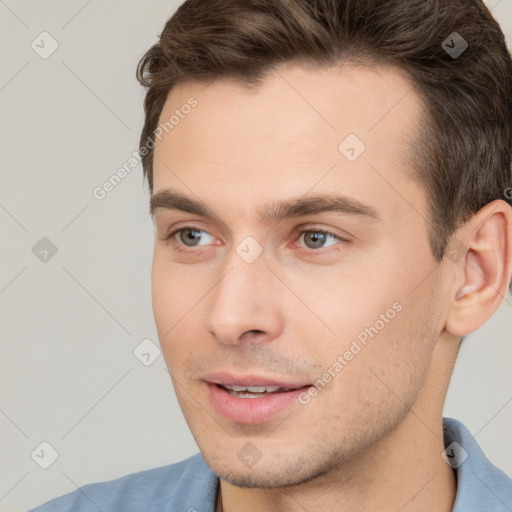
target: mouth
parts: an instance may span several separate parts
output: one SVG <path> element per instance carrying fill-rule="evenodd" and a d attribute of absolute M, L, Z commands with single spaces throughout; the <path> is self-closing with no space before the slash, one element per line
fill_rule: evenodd
<path fill-rule="evenodd" d="M 288 383 L 256 377 L 248 377 L 238 378 L 227 375 L 219 375 L 215 376 L 208 376 L 205 381 L 209 401 L 215 410 L 226 419 L 237 423 L 252 424 L 264 423 L 271 420 L 285 410 L 294 406 L 298 400 L 298 396 L 309 388 L 311 384 L 299 383 Z"/>
<path fill-rule="evenodd" d="M 230 395 L 238 398 L 249 399 L 266 397 L 270 394 L 280 393 L 284 393 L 298 389 L 296 388 L 283 387 L 275 386 L 231 386 L 227 385 L 215 384 L 220 388 L 226 390 Z"/>

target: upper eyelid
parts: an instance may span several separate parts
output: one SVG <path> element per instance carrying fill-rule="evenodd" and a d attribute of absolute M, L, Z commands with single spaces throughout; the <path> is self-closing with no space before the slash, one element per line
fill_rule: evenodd
<path fill-rule="evenodd" d="M 329 222 L 340 220 L 336 217 L 334 218 L 324 217 L 325 212 L 306 214 L 296 217 L 288 219 L 286 223 L 290 222 L 299 222 L 301 226 L 306 226 L 313 225 L 315 229 L 326 231 L 339 238 L 344 239 L 353 239 L 358 240 L 358 236 L 341 228 L 330 228 L 316 227 L 318 224 L 323 225 L 331 223 Z M 157 210 L 153 216 L 153 221 L 156 227 L 162 226 L 162 228 L 172 222 L 175 218 L 174 213 L 171 217 L 167 214 L 175 212 L 173 210 L 169 211 L 165 210 Z M 222 231 L 224 227 L 228 232 L 228 240 L 232 235 L 232 231 L 222 221 L 219 225 L 214 219 L 213 222 L 205 222 L 210 226 L 213 224 L 214 231 Z M 196 228 L 196 223 L 200 224 L 204 223 L 202 219 L 188 219 L 176 223 L 181 225 L 181 222 L 191 222 L 190 226 L 212 235 L 212 233 L 198 226 Z M 344 219 L 348 221 L 348 226 L 354 228 L 360 224 L 354 224 L 354 218 L 349 216 Z M 336 230 L 340 231 L 340 235 L 336 235 Z M 293 231 L 299 230 L 296 226 Z M 315 219 L 318 215 L 322 218 Z M 189 227 L 188 224 L 183 227 Z"/>
<path fill-rule="evenodd" d="M 333 236 L 340 238 L 342 238 L 341 235 L 337 235 L 329 229 L 313 226 L 306 225 L 306 226 L 295 228 L 293 232 L 298 232 L 299 234 L 305 231 L 308 232 L 310 231 L 315 232 L 324 232 Z M 183 230 L 189 229 L 197 231 L 208 234 L 214 236 L 207 230 L 195 225 L 184 225 L 184 226 L 171 230 L 169 234 L 175 234 Z"/>

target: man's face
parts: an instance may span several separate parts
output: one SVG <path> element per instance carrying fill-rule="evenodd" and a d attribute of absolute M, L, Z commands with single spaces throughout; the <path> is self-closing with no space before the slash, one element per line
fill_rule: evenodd
<path fill-rule="evenodd" d="M 337 68 L 307 69 L 288 65 L 266 78 L 261 88 L 250 91 L 226 79 L 208 85 L 185 83 L 171 90 L 159 121 L 166 123 L 178 108 L 181 120 L 156 145 L 154 157 L 154 196 L 167 190 L 179 194 L 210 209 L 212 216 L 169 207 L 178 203 L 162 197 L 155 212 L 156 236 L 152 276 L 153 308 L 161 346 L 184 416 L 208 465 L 223 479 L 240 486 L 280 486 L 301 483 L 354 459 L 401 422 L 424 384 L 435 343 L 443 327 L 436 291 L 438 272 L 428 243 L 426 193 L 411 177 L 406 143 L 416 131 L 421 102 L 408 81 L 393 69 L 347 66 Z M 313 212 L 310 200 L 320 196 L 341 197 L 338 211 Z M 262 218 L 260 212 L 279 214 L 279 202 L 301 205 L 288 211 L 286 216 Z M 198 102 L 193 109 L 183 108 L 192 96 Z M 181 228 L 168 242 L 162 239 Z M 252 389 L 238 392 L 226 386 Z"/>

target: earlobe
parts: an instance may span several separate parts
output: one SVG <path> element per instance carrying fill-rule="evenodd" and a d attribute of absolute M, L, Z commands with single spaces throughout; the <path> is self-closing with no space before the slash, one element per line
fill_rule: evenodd
<path fill-rule="evenodd" d="M 481 327 L 491 317 L 501 304 L 508 290 L 512 269 L 512 210 L 508 204 L 501 200 L 496 200 L 485 206 L 466 223 L 455 236 L 455 240 L 463 240 L 467 250 L 465 256 L 456 261 L 447 261 L 447 265 L 456 265 L 452 272 L 461 274 L 462 278 L 454 280 L 453 299 L 447 315 L 445 329 L 452 334 L 459 337 L 467 335 Z"/>

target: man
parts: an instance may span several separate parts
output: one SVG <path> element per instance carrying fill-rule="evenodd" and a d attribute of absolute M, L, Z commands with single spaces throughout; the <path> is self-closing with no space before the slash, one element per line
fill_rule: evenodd
<path fill-rule="evenodd" d="M 482 326 L 503 302 L 512 274 L 511 150 L 512 146 L 512 62 L 499 27 L 479 0 L 190 0 L 181 5 L 139 64 L 138 79 L 148 88 L 140 150 L 150 189 L 155 238 L 152 280 L 153 308 L 161 346 L 182 411 L 201 453 L 183 462 L 84 487 L 34 510 L 38 511 L 333 511 L 512 511 L 512 480 L 489 462 L 464 424 L 441 416 L 445 397 L 462 338 Z"/>

